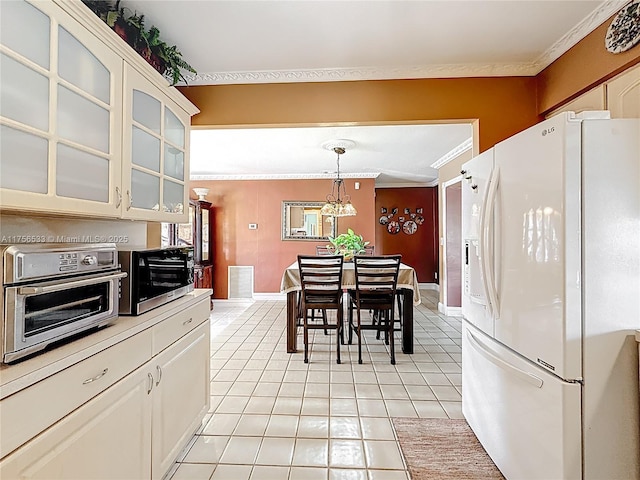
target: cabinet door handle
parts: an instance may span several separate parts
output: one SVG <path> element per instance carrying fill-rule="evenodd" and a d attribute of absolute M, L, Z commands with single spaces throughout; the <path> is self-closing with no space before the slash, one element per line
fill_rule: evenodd
<path fill-rule="evenodd" d="M 154 381 L 153 377 L 151 373 L 148 373 L 148 375 L 149 385 L 147 390 L 147 394 L 150 394 L 153 388 Z"/>
<path fill-rule="evenodd" d="M 128 200 L 127 211 L 128 211 L 131 209 L 133 201 L 132 195 L 129 190 L 126 191 Z"/>
<path fill-rule="evenodd" d="M 100 379 L 101 378 L 106 375 L 109 369 L 107 368 L 106 367 L 103 371 L 94 377 L 92 377 L 83 381 L 82 384 L 85 385 L 93 382 Z"/>
<path fill-rule="evenodd" d="M 194 318 L 190 318 L 182 323 L 184 324 L 182 325 L 187 325 L 191 323 L 192 323 L 193 319 Z"/>
<path fill-rule="evenodd" d="M 162 378 L 162 369 L 158 364 L 157 366 L 158 378 L 156 382 L 155 383 L 156 386 L 158 386 Z"/>
<path fill-rule="evenodd" d="M 116 191 L 117 199 L 115 207 L 118 208 L 121 206 L 122 200 L 122 195 L 120 190 L 119 187 L 116 187 Z"/>

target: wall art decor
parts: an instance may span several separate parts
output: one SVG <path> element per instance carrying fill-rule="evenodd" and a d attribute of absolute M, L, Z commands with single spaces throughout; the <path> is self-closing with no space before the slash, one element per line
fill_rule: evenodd
<path fill-rule="evenodd" d="M 634 0 L 623 7 L 612 21 L 607 31 L 605 38 L 605 46 L 608 51 L 615 54 L 623 52 L 628 50 L 640 42 L 640 0 Z"/>
<path fill-rule="evenodd" d="M 418 227 L 424 223 L 423 210 L 421 207 L 417 208 L 415 212 L 412 213 L 410 208 L 403 208 L 403 216 L 396 216 L 399 210 L 397 207 L 393 208 L 390 214 L 386 207 L 381 207 L 381 215 L 379 218 L 379 222 L 381 225 L 385 225 L 388 233 L 393 235 L 397 234 L 401 231 L 408 235 L 412 235 L 417 232 Z"/>

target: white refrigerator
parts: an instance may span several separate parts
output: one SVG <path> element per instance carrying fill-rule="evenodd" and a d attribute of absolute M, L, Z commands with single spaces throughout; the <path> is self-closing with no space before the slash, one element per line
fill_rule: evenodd
<path fill-rule="evenodd" d="M 568 111 L 532 127 L 500 143 L 464 164 L 462 185 L 464 270 L 463 275 L 462 412 L 486 451 L 507 479 L 558 479 L 627 480 L 640 478 L 638 354 L 633 332 L 640 327 L 640 119 L 581 118 Z M 593 117 L 608 117 L 600 111 Z"/>

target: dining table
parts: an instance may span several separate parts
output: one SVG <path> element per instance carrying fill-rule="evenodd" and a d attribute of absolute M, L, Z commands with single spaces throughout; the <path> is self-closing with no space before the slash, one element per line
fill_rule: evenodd
<path fill-rule="evenodd" d="M 419 305 L 421 300 L 418 281 L 415 269 L 401 262 L 399 270 L 397 284 L 397 291 L 401 299 L 402 311 L 401 325 L 402 347 L 402 352 L 406 354 L 413 354 L 413 307 Z M 285 269 L 282 277 L 280 291 L 287 294 L 287 322 L 286 326 L 287 342 L 287 353 L 297 353 L 298 294 L 302 290 L 297 260 Z M 343 266 L 342 285 L 344 291 L 355 290 L 355 268 L 353 262 L 345 262 Z"/>

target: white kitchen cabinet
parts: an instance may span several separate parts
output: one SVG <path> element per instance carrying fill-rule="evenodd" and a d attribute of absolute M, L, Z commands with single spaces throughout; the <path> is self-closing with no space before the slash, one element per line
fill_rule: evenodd
<path fill-rule="evenodd" d="M 201 423 L 208 409 L 209 400 L 210 324 L 208 317 L 210 309 L 209 294 L 202 294 L 196 301 L 102 351 L 2 399 L 0 406 L 4 425 L 0 432 L 0 478 L 5 479 L 159 479 L 164 476 Z M 22 435 L 18 427 L 22 421 L 29 426 L 29 435 Z M 156 309 L 159 315 L 171 305 Z M 144 315 L 153 323 L 153 312 Z M 125 317 L 118 321 L 130 321 L 133 317 Z"/>
<path fill-rule="evenodd" d="M 124 100 L 125 122 L 123 140 L 123 176 L 122 180 L 124 195 L 123 217 L 128 218 L 172 222 L 186 222 L 188 218 L 188 151 L 190 116 L 158 88 L 149 82 L 136 70 L 126 64 L 125 69 L 125 95 Z"/>
<path fill-rule="evenodd" d="M 123 59 L 54 2 L 37 2 L 15 1 L 4 4 L 0 28 L 0 124 L 2 141 L 0 145 L 0 191 L 3 209 L 118 217 L 120 206 L 116 188 L 121 183 L 122 79 Z"/>
<path fill-rule="evenodd" d="M 624 72 L 611 80 L 607 84 L 607 104 L 612 118 L 640 118 L 640 64 Z"/>
<path fill-rule="evenodd" d="M 545 116 L 546 119 L 566 111 L 573 111 L 576 113 L 580 113 L 584 111 L 601 110 L 606 110 L 605 86 L 602 84 L 588 91 L 566 104 L 554 110 Z"/>
<path fill-rule="evenodd" d="M 0 479 L 142 479 L 151 477 L 151 438 L 152 392 L 153 379 L 149 372 L 149 368 L 145 366 L 135 371 L 42 433 L 0 462 Z"/>
<path fill-rule="evenodd" d="M 190 116 L 199 111 L 114 32 L 81 2 L 68 0 L 36 1 L 17 0 L 3 3 L 0 30 L 0 198 L 3 210 L 182 223 L 187 221 L 189 136 Z"/>
<path fill-rule="evenodd" d="M 152 394 L 153 398 L 152 449 L 152 478 L 159 479 L 170 469 L 179 454 L 200 424 L 208 409 L 209 401 L 209 365 L 210 361 L 209 346 L 209 322 L 205 322 L 156 357 L 153 362 L 155 383 Z"/>

